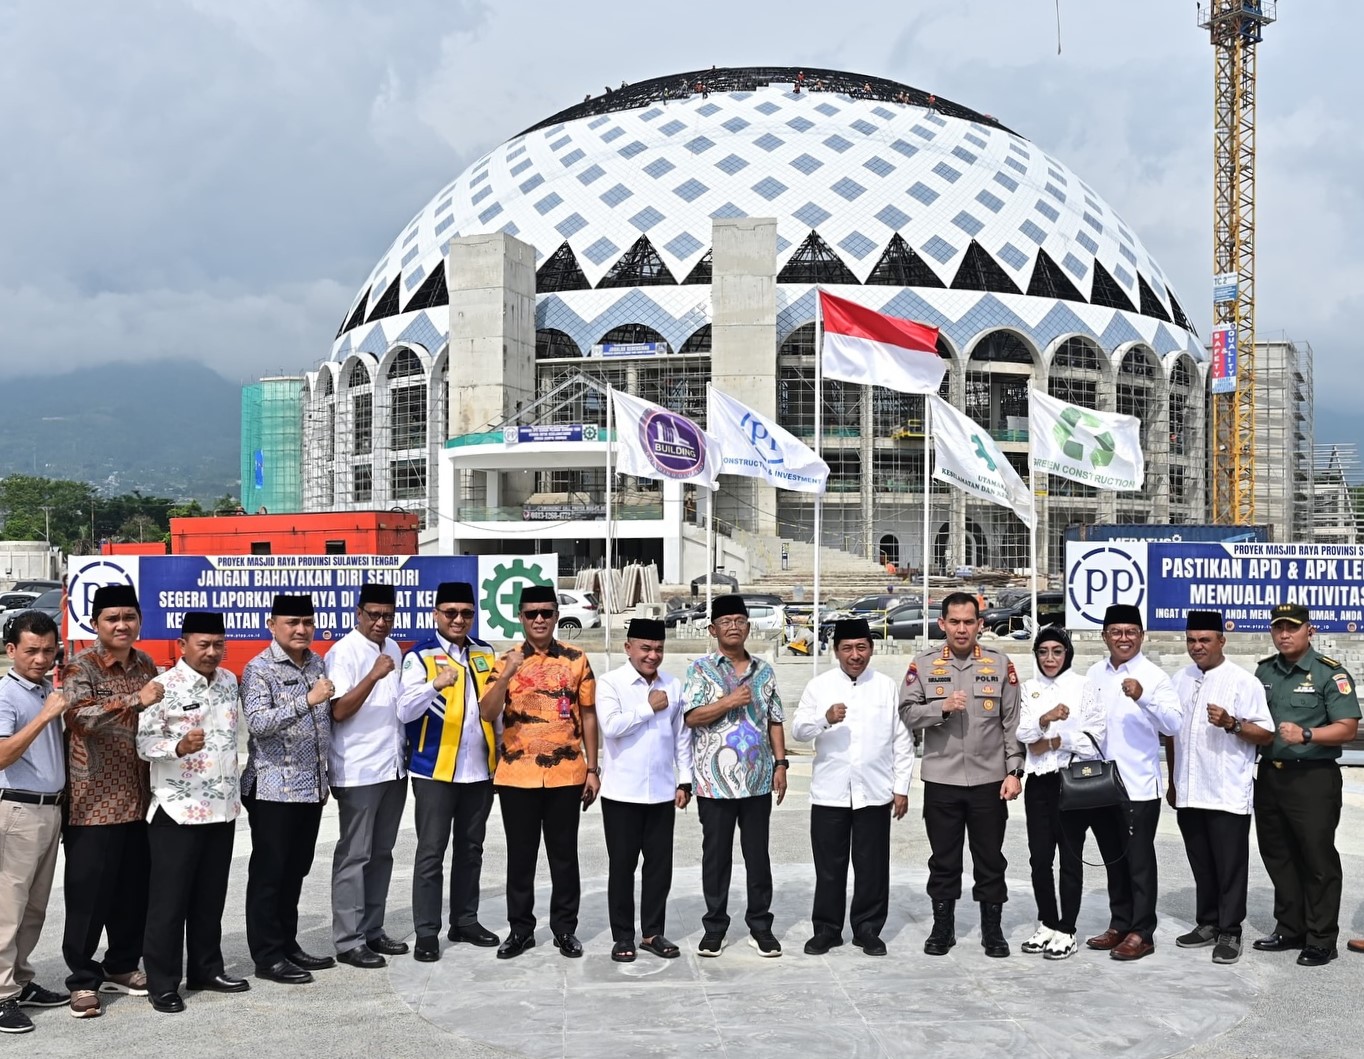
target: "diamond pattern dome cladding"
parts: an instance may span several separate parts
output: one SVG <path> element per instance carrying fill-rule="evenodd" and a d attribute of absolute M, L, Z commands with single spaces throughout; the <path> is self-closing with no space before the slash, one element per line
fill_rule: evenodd
<path fill-rule="evenodd" d="M 632 321 L 656 328 L 675 349 L 709 320 L 709 287 L 685 281 L 709 251 L 712 218 L 749 216 L 777 218 L 779 273 L 814 230 L 861 284 L 867 282 L 897 235 L 932 276 L 911 287 L 845 285 L 839 292 L 866 304 L 937 325 L 959 351 L 984 330 L 1012 326 L 1043 348 L 1065 334 L 1089 335 L 1110 351 L 1127 342 L 1146 342 L 1160 355 L 1183 350 L 1201 362 L 1206 357 L 1161 270 L 1132 230 L 1090 185 L 1027 139 L 952 105 L 938 105 L 916 89 L 896 98 L 930 100 L 925 104 L 794 89 L 776 81 L 749 91 L 712 91 L 554 121 L 512 138 L 469 167 L 413 218 L 375 267 L 349 311 L 332 347 L 333 362 L 362 351 L 380 356 L 395 342 L 415 342 L 436 353 L 449 330 L 442 290 L 444 247 L 455 236 L 502 230 L 535 246 L 539 265 L 567 243 L 588 285 L 595 288 L 643 236 L 679 285 L 586 289 L 539 294 L 536 327 L 564 330 L 584 352 L 610 328 Z M 779 338 L 814 316 L 811 284 L 782 282 L 779 288 Z M 979 274 L 982 250 L 995 281 L 982 283 L 962 277 Z"/>

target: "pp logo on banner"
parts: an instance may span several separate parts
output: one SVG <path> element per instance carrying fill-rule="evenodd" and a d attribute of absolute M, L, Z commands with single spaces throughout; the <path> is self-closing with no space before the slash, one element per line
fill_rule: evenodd
<path fill-rule="evenodd" d="M 76 638 L 95 638 L 96 634 L 90 612 L 96 590 L 107 585 L 125 584 L 136 589 L 138 585 L 135 575 L 137 559 L 133 557 L 126 557 L 116 561 L 101 559 L 88 559 L 72 573 L 67 586 L 68 597 L 67 602 L 71 634 Z"/>
<path fill-rule="evenodd" d="M 1082 542 L 1069 542 L 1067 546 L 1067 625 L 1072 628 L 1101 627 L 1106 608 L 1114 604 L 1125 604 L 1138 607 L 1145 616 L 1148 593 L 1146 570 L 1146 546 L 1144 542 L 1131 542 L 1118 545 L 1092 545 Z"/>

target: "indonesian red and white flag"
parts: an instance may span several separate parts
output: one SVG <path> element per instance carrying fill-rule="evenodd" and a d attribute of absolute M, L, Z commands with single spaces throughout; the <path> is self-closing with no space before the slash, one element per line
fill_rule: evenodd
<path fill-rule="evenodd" d="M 882 386 L 902 392 L 936 394 L 948 365 L 937 353 L 938 328 L 884 314 L 819 291 L 823 323 L 822 370 L 824 377 L 853 383 Z"/>

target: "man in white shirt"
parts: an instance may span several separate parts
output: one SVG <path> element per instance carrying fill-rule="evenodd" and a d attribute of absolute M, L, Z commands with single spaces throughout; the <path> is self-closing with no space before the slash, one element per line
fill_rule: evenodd
<path fill-rule="evenodd" d="M 221 947 L 222 922 L 234 845 L 235 821 L 241 810 L 238 773 L 238 690 L 236 677 L 220 666 L 225 650 L 224 619 L 220 613 L 188 612 L 183 616 L 179 663 L 154 679 L 166 689 L 163 698 L 140 713 L 136 742 L 138 755 L 150 763 L 151 800 L 148 831 L 151 871 L 144 955 L 151 1005 L 157 1012 L 178 1013 L 186 1009 L 179 991 L 186 944 L 188 952 L 188 989 L 230 993 L 248 990 L 249 982 L 226 974 Z"/>
<path fill-rule="evenodd" d="M 793 738 L 813 741 L 815 754 L 810 788 L 811 806 L 810 832 L 816 879 L 812 911 L 814 934 L 804 945 L 806 954 L 823 955 L 843 942 L 842 931 L 847 902 L 847 878 L 850 856 L 855 874 L 850 919 L 854 943 L 870 956 L 885 956 L 887 949 L 880 935 L 888 914 L 891 820 L 906 816 L 914 758 L 912 736 L 899 714 L 898 681 L 871 668 L 873 643 L 866 619 L 845 619 L 835 622 L 832 639 L 838 666 L 819 675 L 807 683 L 793 721 Z"/>
<path fill-rule="evenodd" d="M 396 709 L 403 690 L 397 670 L 401 663 L 401 650 L 388 635 L 396 617 L 396 593 L 392 585 L 370 583 L 362 586 L 354 626 L 325 656 L 327 675 L 334 686 L 329 770 L 340 817 L 340 836 L 334 850 L 332 885 L 333 933 L 339 961 L 360 968 L 383 968 L 386 956 L 407 953 L 408 944 L 390 939 L 383 931 L 385 908 L 392 871 L 392 853 L 406 800 L 405 739 Z"/>
<path fill-rule="evenodd" d="M 1184 708 L 1181 727 L 1167 743 L 1168 800 L 1175 808 L 1196 888 L 1196 927 L 1175 940 L 1179 948 L 1213 947 L 1212 961 L 1223 965 L 1237 962 L 1242 950 L 1242 924 L 1246 914 L 1250 833 L 1256 748 L 1273 743 L 1274 729 L 1263 685 L 1251 673 L 1226 660 L 1223 615 L 1213 611 L 1190 611 L 1186 620 L 1186 648 L 1193 663 L 1177 673 L 1172 681 Z"/>
<path fill-rule="evenodd" d="M 493 724 L 481 720 L 477 702 L 488 685 L 496 657 L 489 645 L 471 635 L 477 613 L 473 586 L 466 582 L 443 582 L 437 587 L 433 613 L 436 635 L 415 645 L 404 657 L 401 674 L 403 690 L 397 713 L 406 730 L 409 749 L 408 769 L 413 781 L 417 843 L 412 886 L 413 925 L 416 936 L 414 959 L 434 963 L 441 955 L 439 943 L 444 884 L 443 863 L 447 846 L 453 841 L 448 940 L 495 948 L 500 940 L 478 922 L 483 843 L 493 799 L 492 771 L 496 764 L 496 736 Z"/>
<path fill-rule="evenodd" d="M 1136 961 L 1154 952 L 1158 874 L 1154 842 L 1163 791 L 1163 776 L 1160 767 L 1160 737 L 1178 732 L 1184 711 L 1168 677 L 1141 653 L 1144 636 L 1143 620 L 1138 607 L 1116 603 L 1106 609 L 1102 634 L 1110 657 L 1094 664 L 1087 673 L 1086 695 L 1095 697 L 1106 716 L 1105 756 L 1116 762 L 1128 799 L 1123 809 L 1129 834 L 1122 870 L 1109 873 L 1110 928 L 1087 942 L 1088 947 L 1109 952 L 1113 960 Z"/>
<path fill-rule="evenodd" d="M 629 623 L 625 645 L 627 663 L 603 675 L 597 682 L 597 715 L 602 738 L 601 806 L 609 860 L 608 909 L 614 944 L 611 958 L 619 963 L 635 960 L 634 875 L 642 853 L 643 860 L 640 891 L 641 948 L 668 960 L 679 956 L 679 948 L 664 936 L 667 897 L 671 886 L 675 813 L 689 804 L 692 787 L 692 737 L 683 720 L 680 680 L 658 672 L 664 653 L 665 627 L 662 621 L 635 618 Z"/>

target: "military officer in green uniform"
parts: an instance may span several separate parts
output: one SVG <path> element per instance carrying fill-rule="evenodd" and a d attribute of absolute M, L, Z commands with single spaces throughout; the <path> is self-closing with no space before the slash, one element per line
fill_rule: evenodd
<path fill-rule="evenodd" d="M 964 839 L 969 838 L 974 870 L 973 898 L 981 905 L 981 943 L 989 957 L 1007 957 L 1011 951 L 1001 929 L 1002 906 L 1007 898 L 1005 875 L 1007 862 L 1002 849 L 1008 813 L 1006 804 L 1020 794 L 1024 751 L 1016 736 L 1019 718 L 1019 679 L 1007 654 L 978 645 L 981 624 L 976 596 L 954 592 L 944 599 L 939 624 L 948 637 L 946 647 L 919 655 L 909 667 L 900 696 L 900 717 L 911 730 L 923 732 L 924 821 L 931 850 L 927 891 L 933 906 L 934 926 L 923 948 L 928 955 L 945 955 L 955 943 L 955 902 L 960 898 Z"/>
<path fill-rule="evenodd" d="M 1338 661 L 1317 652 L 1311 644 L 1313 629 L 1307 607 L 1284 602 L 1271 610 L 1271 635 L 1278 652 L 1260 662 L 1255 675 L 1264 685 L 1276 733 L 1272 744 L 1263 751 L 1255 784 L 1254 813 L 1261 857 L 1274 885 L 1275 932 L 1252 943 L 1257 951 L 1301 950 L 1297 964 L 1321 967 L 1336 958 L 1343 871 L 1334 839 L 1342 807 L 1342 781 L 1338 764 L 1342 745 L 1354 739 L 1361 713 L 1352 678 Z"/>

